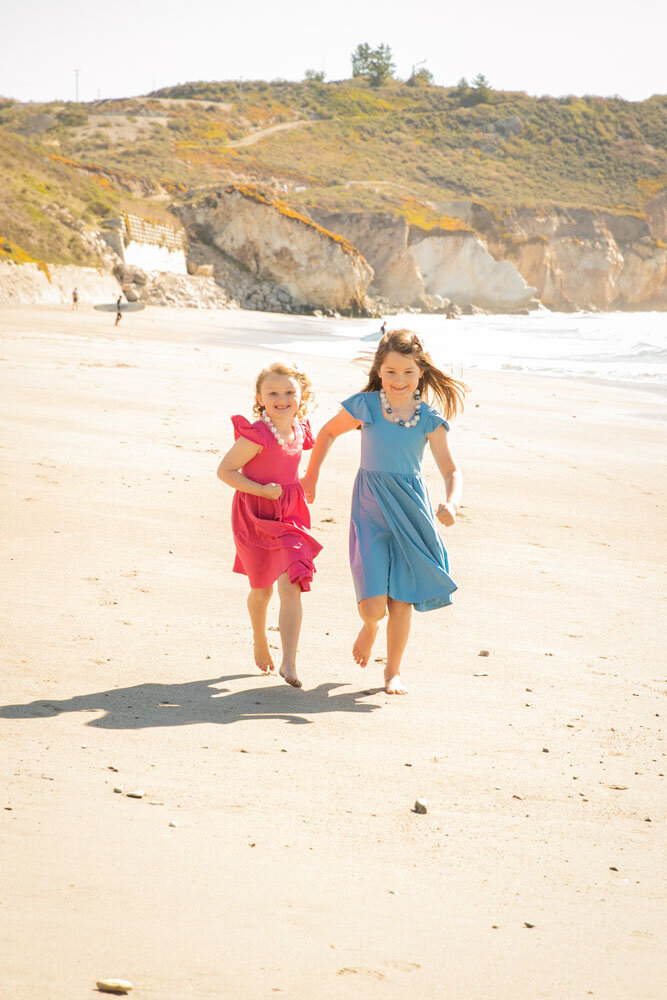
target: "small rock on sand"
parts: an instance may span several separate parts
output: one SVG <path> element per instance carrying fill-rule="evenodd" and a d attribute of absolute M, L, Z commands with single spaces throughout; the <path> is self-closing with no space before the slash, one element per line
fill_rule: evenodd
<path fill-rule="evenodd" d="M 428 804 L 426 799 L 422 798 L 419 798 L 415 801 L 414 808 L 415 813 L 422 814 L 426 814 L 428 811 Z"/>
<path fill-rule="evenodd" d="M 100 991 L 119 995 L 129 993 L 133 988 L 133 984 L 129 981 L 121 979 L 108 979 L 97 981 L 97 987 Z"/>

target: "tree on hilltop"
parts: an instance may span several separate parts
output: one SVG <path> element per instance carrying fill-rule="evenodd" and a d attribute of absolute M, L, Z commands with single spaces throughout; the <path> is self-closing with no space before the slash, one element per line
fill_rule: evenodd
<path fill-rule="evenodd" d="M 480 73 L 475 77 L 473 81 L 469 84 L 466 78 L 462 77 L 457 84 L 456 95 L 459 99 L 461 104 L 465 106 L 471 106 L 483 103 L 493 103 L 495 99 L 492 86 L 484 75 Z"/>
<path fill-rule="evenodd" d="M 371 51 L 370 46 L 366 43 L 360 43 L 352 54 L 351 58 L 352 62 L 352 78 L 366 75 L 368 71 L 368 62 Z"/>
<path fill-rule="evenodd" d="M 356 50 L 352 54 L 352 77 L 366 77 L 372 86 L 380 86 L 393 76 L 395 68 L 393 63 L 391 50 L 388 45 L 383 44 L 372 50 L 366 42 L 358 45 Z"/>
<path fill-rule="evenodd" d="M 494 99 L 493 90 L 492 86 L 484 75 L 479 73 L 472 82 L 472 90 L 473 92 L 471 96 L 473 104 L 486 103 L 492 103 Z"/>
<path fill-rule="evenodd" d="M 324 71 L 318 71 L 311 69 L 306 69 L 304 77 L 305 81 L 312 82 L 324 82 L 326 75 Z"/>

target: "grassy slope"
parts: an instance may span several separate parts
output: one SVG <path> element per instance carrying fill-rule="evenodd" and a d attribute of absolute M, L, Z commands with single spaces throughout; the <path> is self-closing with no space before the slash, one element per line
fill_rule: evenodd
<path fill-rule="evenodd" d="M 637 104 L 613 98 L 533 98 L 521 93 L 496 93 L 493 103 L 473 106 L 457 88 L 411 87 L 395 81 L 377 91 L 358 81 L 324 83 L 244 82 L 241 96 L 236 83 L 193 83 L 164 90 L 150 97 L 100 102 L 89 105 L 21 105 L 0 101 L 0 169 L 9 178 L 7 203 L 0 209 L 0 235 L 16 240 L 30 253 L 51 260 L 79 260 L 76 242 L 43 211 L 46 200 L 67 206 L 75 216 L 90 223 L 128 203 L 127 195 L 101 178 L 96 181 L 44 157 L 48 153 L 157 180 L 167 180 L 191 187 L 233 179 L 287 185 L 291 204 L 336 209 L 361 207 L 391 209 L 415 215 L 417 204 L 469 197 L 495 207 L 555 203 L 640 212 L 646 196 L 667 182 L 667 97 L 658 96 Z M 303 119 L 307 124 L 273 134 L 250 146 L 229 145 L 260 128 Z M 141 207 L 142 214 L 163 214 L 150 200 Z M 510 119 L 520 127 L 517 132 L 503 130 L 502 121 Z"/>
<path fill-rule="evenodd" d="M 598 98 L 534 98 L 514 93 L 496 93 L 494 103 L 466 106 L 457 88 L 411 87 L 398 83 L 376 90 L 354 81 L 328 84 L 243 84 L 243 113 L 254 125 L 300 117 L 316 120 L 305 128 L 274 134 L 256 145 L 228 153 L 208 135 L 200 114 L 182 112 L 180 156 L 219 155 L 260 177 L 279 175 L 295 185 L 314 189 L 302 199 L 341 205 L 351 200 L 365 203 L 364 191 L 349 193 L 348 181 L 388 181 L 410 188 L 416 195 L 433 200 L 455 197 L 472 197 L 502 206 L 556 202 L 599 207 L 640 209 L 643 198 L 640 182 L 667 175 L 667 97 L 656 97 L 640 103 Z M 191 84 L 159 93 L 179 97 L 195 96 L 231 101 L 238 98 L 236 84 Z M 520 133 L 500 135 L 492 123 L 517 115 L 522 122 Z"/>
<path fill-rule="evenodd" d="M 41 150 L 23 138 L 0 128 L 0 175 L 3 179 L 2 197 L 0 201 L 0 259 L 33 259 L 54 262 L 80 264 L 91 263 L 89 250 L 82 244 L 77 230 L 48 207 L 56 205 L 70 213 L 72 220 L 80 220 L 92 228 L 100 217 L 114 210 L 118 202 L 118 194 L 89 180 L 82 174 L 45 158 Z"/>

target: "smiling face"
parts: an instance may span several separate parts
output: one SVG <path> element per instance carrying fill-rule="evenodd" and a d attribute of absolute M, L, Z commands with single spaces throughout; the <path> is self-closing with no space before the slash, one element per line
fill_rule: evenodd
<path fill-rule="evenodd" d="M 262 381 L 257 396 L 257 400 L 274 423 L 285 426 L 290 425 L 297 414 L 301 400 L 301 389 L 298 381 L 290 376 L 270 373 Z"/>
<path fill-rule="evenodd" d="M 405 355 L 396 351 L 389 351 L 385 356 L 379 368 L 378 373 L 384 390 L 388 398 L 399 404 L 412 398 L 413 393 L 417 390 L 422 371 L 411 355 Z"/>

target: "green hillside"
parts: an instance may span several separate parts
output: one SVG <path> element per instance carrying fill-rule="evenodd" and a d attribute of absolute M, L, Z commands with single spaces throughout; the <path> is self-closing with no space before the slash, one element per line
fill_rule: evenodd
<path fill-rule="evenodd" d="M 379 89 L 355 79 L 337 82 L 252 82 L 188 83 L 143 97 L 86 104 L 23 104 L 0 101 L 0 153 L 3 175 L 9 178 L 9 201 L 0 211 L 0 235 L 21 241 L 26 251 L 56 254 L 58 259 L 79 260 L 76 242 L 58 235 L 43 207 L 46 199 L 68 206 L 76 216 L 90 222 L 118 208 L 122 199 L 143 200 L 144 215 L 164 211 L 176 190 L 232 180 L 253 182 L 283 191 L 283 198 L 292 204 L 330 209 L 373 207 L 420 214 L 417 206 L 466 197 L 500 208 L 522 205 L 570 204 L 641 213 L 645 198 L 667 183 L 667 96 L 657 96 L 640 103 L 601 97 L 535 98 L 522 93 L 490 92 L 483 100 L 467 87 L 412 86 L 393 80 Z M 67 162 L 92 166 L 96 172 L 84 175 Z"/>

